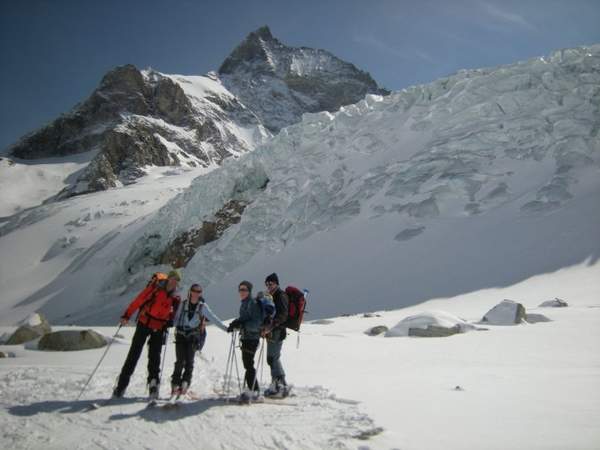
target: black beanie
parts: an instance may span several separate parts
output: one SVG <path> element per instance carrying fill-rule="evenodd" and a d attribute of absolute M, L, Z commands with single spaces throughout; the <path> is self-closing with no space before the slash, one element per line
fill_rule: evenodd
<path fill-rule="evenodd" d="M 247 287 L 250 293 L 252 292 L 252 290 L 253 286 L 251 282 L 245 280 L 239 283 L 239 287 L 243 286 Z"/>
<path fill-rule="evenodd" d="M 273 274 L 268 275 L 265 280 L 265 283 L 269 282 L 273 282 L 278 285 L 279 285 L 279 281 L 278 277 L 276 273 L 271 273 Z"/>

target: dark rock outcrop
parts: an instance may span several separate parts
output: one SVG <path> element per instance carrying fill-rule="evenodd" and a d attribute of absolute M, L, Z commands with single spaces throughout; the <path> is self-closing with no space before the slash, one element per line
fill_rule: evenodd
<path fill-rule="evenodd" d="M 65 351 L 73 351 L 99 348 L 107 345 L 106 339 L 98 333 L 92 330 L 64 330 L 47 334 L 42 337 L 38 344 L 38 350 Z"/>

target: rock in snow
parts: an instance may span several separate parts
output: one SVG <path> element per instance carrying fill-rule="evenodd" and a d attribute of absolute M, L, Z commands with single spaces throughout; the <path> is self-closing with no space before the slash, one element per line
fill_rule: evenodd
<path fill-rule="evenodd" d="M 31 341 L 51 332 L 51 326 L 45 317 L 39 313 L 32 314 L 20 323 L 21 324 L 8 340 L 5 344 L 9 345 L 16 345 Z"/>
<path fill-rule="evenodd" d="M 528 313 L 527 315 L 526 313 L 525 321 L 528 323 L 532 324 L 537 323 L 549 322 L 552 320 L 542 314 L 534 314 Z"/>
<path fill-rule="evenodd" d="M 389 331 L 389 327 L 382 325 L 378 326 L 376 326 L 368 329 L 364 333 L 370 336 L 376 336 Z"/>
<path fill-rule="evenodd" d="M 504 300 L 494 307 L 484 315 L 481 322 L 496 325 L 513 325 L 522 323 L 525 319 L 526 315 L 525 307 L 520 303 L 515 302 L 511 300 Z"/>
<path fill-rule="evenodd" d="M 426 312 L 405 318 L 385 333 L 385 337 L 413 336 L 420 337 L 444 337 L 477 329 L 475 326 L 449 313 L 441 311 L 435 311 L 431 312 Z"/>
<path fill-rule="evenodd" d="M 562 299 L 556 298 L 552 300 L 545 301 L 538 306 L 542 307 L 567 307 L 568 303 Z"/>
<path fill-rule="evenodd" d="M 103 347 L 107 344 L 106 339 L 98 333 L 92 330 L 65 330 L 51 333 L 44 335 L 40 340 L 38 344 L 38 350 L 71 351 L 91 349 Z"/>

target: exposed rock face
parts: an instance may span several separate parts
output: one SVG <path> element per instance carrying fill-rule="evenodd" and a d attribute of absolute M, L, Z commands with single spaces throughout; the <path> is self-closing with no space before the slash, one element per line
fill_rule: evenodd
<path fill-rule="evenodd" d="M 460 333 L 461 329 L 459 325 L 457 325 L 450 327 L 446 327 L 430 325 L 425 328 L 410 328 L 408 335 L 418 337 L 445 337 Z"/>
<path fill-rule="evenodd" d="M 144 166 L 186 165 L 195 167 L 221 163 L 226 158 L 251 150 L 271 136 L 267 129 L 274 132 L 299 120 L 303 112 L 332 111 L 343 105 L 357 102 L 368 93 L 386 94 L 368 74 L 322 50 L 286 47 L 273 37 L 267 27 L 263 27 L 246 38 L 223 63 L 220 70 L 222 81 L 214 72 L 204 76 L 165 75 L 150 69 L 141 71 L 132 65 L 120 66 L 107 73 L 89 98 L 45 127 L 24 137 L 9 150 L 17 158 L 32 159 L 90 153 L 90 164 L 76 178 L 75 182 L 59 193 L 58 198 L 87 193 L 131 183 L 144 174 Z"/>
<path fill-rule="evenodd" d="M 160 264 L 167 264 L 177 268 L 184 267 L 187 263 L 194 255 L 199 247 L 218 239 L 229 226 L 240 222 L 242 214 L 248 203 L 240 200 L 231 200 L 218 211 L 212 221 L 203 221 L 199 228 L 192 229 L 182 233 L 168 246 L 158 262 Z"/>
<path fill-rule="evenodd" d="M 47 334 L 41 338 L 38 344 L 38 350 L 71 351 L 91 349 L 103 347 L 107 344 L 106 339 L 98 333 L 92 330 L 65 330 Z"/>
<path fill-rule="evenodd" d="M 538 314 L 528 313 L 527 315 L 526 313 L 525 321 L 531 324 L 538 323 L 551 322 L 551 319 L 542 314 Z"/>
<path fill-rule="evenodd" d="M 46 334 L 51 332 L 51 326 L 45 317 L 39 313 L 34 313 L 20 323 L 22 324 L 17 329 L 10 337 L 7 341 L 5 345 L 18 345 L 38 338 Z"/>
<path fill-rule="evenodd" d="M 495 306 L 485 314 L 482 320 L 483 323 L 488 323 L 494 325 L 513 325 L 522 323 L 526 317 L 526 311 L 524 306 L 520 303 L 509 300 L 503 300 L 502 302 Z"/>
<path fill-rule="evenodd" d="M 231 54 L 220 67 L 219 73 L 224 83 L 238 98 L 258 115 L 269 130 L 276 132 L 282 128 L 300 120 L 302 114 L 307 112 L 336 111 L 342 106 L 355 103 L 369 94 L 386 95 L 390 92 L 380 88 L 367 72 L 361 71 L 352 64 L 341 60 L 325 50 L 302 47 L 298 48 L 288 47 L 272 36 L 271 31 L 265 26 L 250 34 Z"/>

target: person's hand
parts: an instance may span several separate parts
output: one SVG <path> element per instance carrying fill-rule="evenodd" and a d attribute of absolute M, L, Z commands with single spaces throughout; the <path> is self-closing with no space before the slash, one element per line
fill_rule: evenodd
<path fill-rule="evenodd" d="M 234 319 L 229 325 L 227 329 L 227 332 L 233 332 L 235 329 L 240 327 L 240 323 L 238 319 Z"/>
<path fill-rule="evenodd" d="M 128 319 L 124 317 L 121 317 L 120 322 L 119 322 L 121 326 L 125 326 L 128 322 Z"/>
<path fill-rule="evenodd" d="M 271 333 L 272 329 L 269 327 L 262 327 L 260 333 L 261 337 L 266 337 Z"/>

